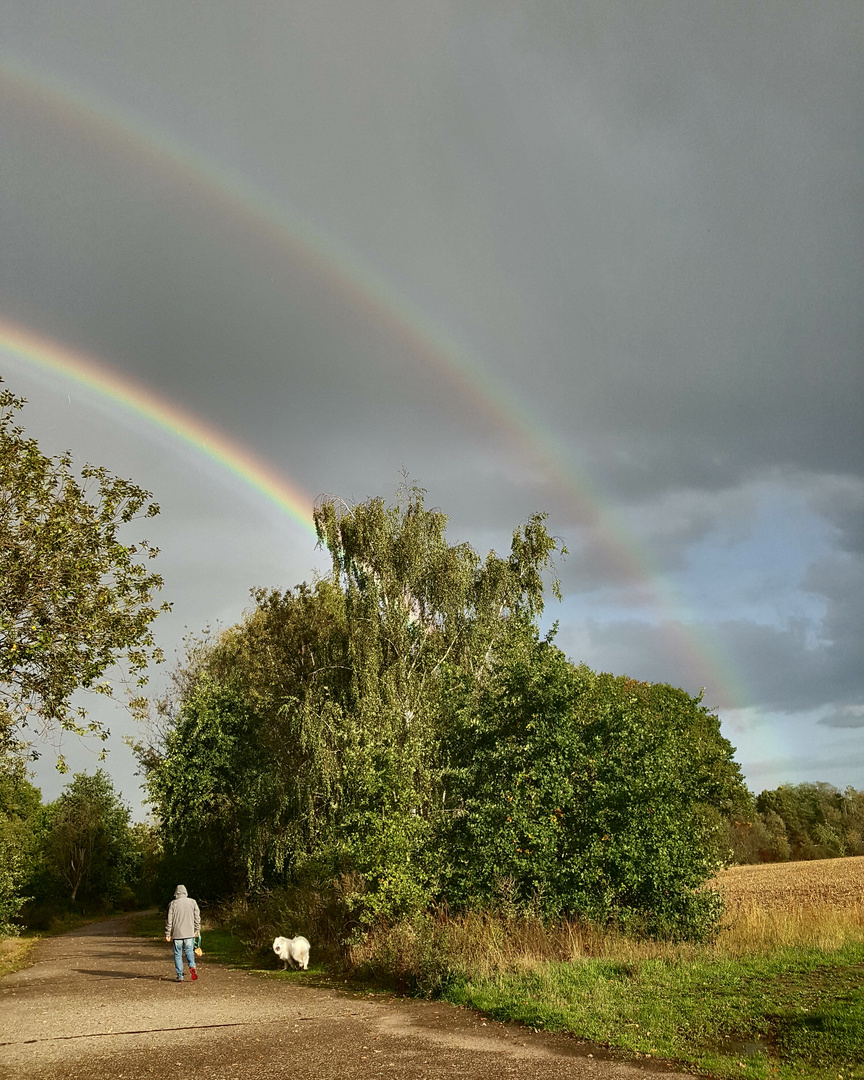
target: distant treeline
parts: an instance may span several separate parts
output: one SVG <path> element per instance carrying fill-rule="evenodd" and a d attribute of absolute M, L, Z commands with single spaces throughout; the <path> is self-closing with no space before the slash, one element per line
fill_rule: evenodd
<path fill-rule="evenodd" d="M 726 822 L 727 836 L 734 863 L 748 863 L 805 860 L 864 855 L 864 791 L 848 787 L 842 792 L 831 784 L 819 782 L 794 785 L 782 785 L 773 790 L 765 790 Z"/>
<path fill-rule="evenodd" d="M 19 756 L 0 753 L 0 935 L 14 932 L 22 924 L 39 929 L 48 928 L 54 918 L 68 913 L 89 914 L 118 909 L 130 909 L 160 901 L 167 885 L 159 879 L 163 863 L 158 829 L 150 824 L 131 823 L 129 808 L 115 790 L 109 776 L 102 769 L 91 775 L 75 773 L 58 798 L 44 805 L 39 791 L 29 780 L 25 763 Z"/>

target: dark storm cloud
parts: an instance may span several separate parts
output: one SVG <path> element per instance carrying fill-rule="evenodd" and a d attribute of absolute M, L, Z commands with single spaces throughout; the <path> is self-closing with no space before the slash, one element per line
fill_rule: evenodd
<path fill-rule="evenodd" d="M 107 39 L 98 77 L 130 105 L 146 104 L 169 128 L 181 111 L 196 138 L 317 211 L 359 248 L 374 248 L 399 281 L 420 281 L 447 323 L 458 322 L 468 343 L 510 375 L 552 424 L 570 432 L 598 485 L 630 500 L 685 486 L 718 490 L 775 463 L 838 471 L 861 467 L 857 402 L 860 398 L 860 217 L 854 212 L 860 179 L 854 13 L 841 4 L 825 9 L 785 2 L 760 6 L 651 4 L 635 12 L 604 4 L 516 6 L 502 19 L 482 8 L 459 26 L 452 6 L 369 4 L 342 11 L 338 29 L 322 15 L 261 4 L 252 23 L 237 4 L 217 4 L 218 21 L 205 24 L 183 5 L 158 6 L 143 32 L 161 45 L 147 50 L 116 10 L 104 24 L 74 23 L 49 59 L 66 69 Z M 116 161 L 102 192 L 68 152 L 57 168 L 23 170 L 17 207 L 34 211 L 16 249 L 41 251 L 35 273 L 25 273 L 26 254 L 3 288 L 24 307 L 47 285 L 57 293 L 51 317 L 85 333 L 97 313 L 104 350 L 218 408 L 212 387 L 236 383 L 241 423 L 253 410 L 242 389 L 263 408 L 274 398 L 264 374 L 281 364 L 302 386 L 305 371 L 315 371 L 313 394 L 336 387 L 352 348 L 332 339 L 342 300 L 336 295 L 314 326 L 296 266 L 258 263 L 225 235 L 228 229 L 152 176 L 133 184 Z M 27 47 L 54 5 L 37 4 L 15 17 Z M 330 406 L 335 427 L 360 428 L 351 393 Z M 55 154 L 63 133 L 45 131 Z M 200 381 L 205 360 L 218 377 Z M 297 390 L 298 414 L 309 415 Z"/>
<path fill-rule="evenodd" d="M 864 728 L 864 705 L 859 704 L 842 707 L 832 712 L 818 721 L 819 725 L 830 728 L 843 729 L 857 729 Z"/>
<path fill-rule="evenodd" d="M 864 555 L 864 481 L 859 477 L 846 476 L 826 477 L 821 484 L 813 486 L 810 496 L 810 500 L 813 510 L 830 522 L 837 531 L 837 543 L 841 550 L 854 554 Z"/>
<path fill-rule="evenodd" d="M 568 539 L 569 555 L 562 569 L 562 580 L 567 587 L 579 592 L 611 588 L 628 590 L 648 584 L 652 578 L 686 569 L 693 545 L 710 538 L 727 545 L 747 537 L 756 516 L 758 497 L 755 488 L 741 487 L 716 492 L 687 488 L 655 495 L 653 499 L 642 499 L 638 505 L 621 506 L 614 511 L 603 505 L 592 522 L 574 529 Z"/>
<path fill-rule="evenodd" d="M 800 579 L 786 581 L 787 587 L 822 596 L 850 611 L 849 623 L 829 621 L 823 633 L 837 643 L 844 639 L 855 649 L 862 627 L 854 617 L 855 599 L 862 591 L 859 554 L 864 550 L 864 481 L 856 477 L 782 471 L 754 473 L 751 482 L 722 489 L 683 486 L 674 490 L 645 494 L 614 507 L 603 506 L 599 515 L 587 523 L 569 520 L 565 532 L 570 552 L 560 575 L 567 589 L 578 593 L 617 588 L 621 596 L 634 595 L 633 590 L 651 578 L 688 571 L 696 546 L 711 544 L 720 552 L 751 541 L 765 503 L 797 505 L 812 516 L 812 527 L 826 531 L 826 541 L 837 553 L 813 563 Z"/>
<path fill-rule="evenodd" d="M 587 622 L 577 640 L 588 663 L 650 681 L 665 681 L 691 688 L 706 684 L 724 707 L 755 707 L 772 712 L 804 712 L 832 704 L 843 716 L 845 708 L 857 706 L 864 698 L 860 657 L 860 617 L 851 612 L 855 604 L 859 613 L 864 605 L 864 594 L 860 591 L 831 607 L 821 630 L 838 632 L 838 640 L 812 640 L 821 628 L 802 618 L 777 627 L 742 620 L 688 627 L 680 624 L 652 624 L 642 621 Z M 714 643 L 709 655 L 682 649 L 682 640 L 699 640 L 699 630 L 706 632 Z M 565 632 L 561 640 L 570 653 L 574 651 Z M 839 624 L 845 624 L 842 638 L 839 634 Z"/>
<path fill-rule="evenodd" d="M 724 486 L 754 469 L 777 464 L 836 470 L 862 467 L 856 403 L 860 395 L 860 306 L 857 302 L 861 247 L 854 206 L 860 186 L 860 119 L 848 109 L 859 81 L 846 19 L 796 22 L 778 17 L 717 18 L 715 6 L 697 6 L 683 19 L 679 7 L 653 4 L 630 22 L 582 6 L 554 45 L 537 31 L 544 14 L 523 9 L 488 42 L 479 31 L 471 91 L 487 87 L 486 106 L 464 140 L 483 144 L 478 200 L 497 199 L 503 210 L 521 208 L 516 229 L 492 238 L 524 295 L 543 311 L 541 345 L 556 352 L 556 367 L 568 381 L 535 385 L 551 415 L 582 436 L 605 482 L 632 498 L 678 484 Z M 489 103 L 502 92 L 528 150 L 518 162 L 510 153 L 513 118 Z M 825 66 L 831 56 L 834 79 L 826 89 Z M 833 438 L 824 438 L 824 423 L 832 424 Z M 770 54 L 756 62 L 770 37 Z M 524 203 L 526 185 L 537 197 Z"/>
<path fill-rule="evenodd" d="M 530 390 L 550 422 L 570 431 L 598 486 L 636 501 L 683 486 L 717 490 L 777 461 L 845 469 L 858 460 L 858 304 L 853 302 L 861 245 L 854 242 L 859 112 L 851 108 L 856 68 L 848 8 L 836 5 L 827 19 L 805 5 L 731 6 L 655 4 L 634 14 L 609 4 L 532 5 L 491 20 L 485 8 L 456 30 L 451 5 L 432 5 L 420 28 L 390 3 L 343 11 L 338 32 L 327 18 L 261 4 L 251 26 L 245 8 L 223 3 L 207 26 L 183 5 L 158 5 L 143 26 L 90 4 L 80 10 L 108 18 L 70 20 L 63 38 L 44 33 L 55 5 L 39 2 L 17 10 L 11 29 L 31 51 L 37 39 L 61 71 L 98 48 L 102 83 L 170 123 L 183 109 L 194 138 L 254 162 L 264 180 L 304 194 L 360 244 L 374 242 L 397 274 L 411 280 L 418 255 L 445 318 L 464 318 L 466 336 L 518 378 L 530 357 Z M 329 394 L 332 426 L 358 441 L 366 421 L 352 378 L 379 343 L 338 340 L 339 296 L 315 317 L 298 268 L 236 245 L 227 228 L 159 176 L 45 124 L 45 148 L 35 151 L 39 127 L 18 116 L 31 160 L 13 175 L 15 264 L 2 280 L 5 295 L 35 318 L 46 286 L 54 291 L 51 320 L 224 416 L 229 408 L 236 426 L 267 423 L 268 406 L 286 384 L 301 428 L 316 394 Z M 262 53 L 250 73 L 242 42 Z M 397 425 L 410 409 L 390 409 Z M 264 45 L 280 40 L 286 56 Z M 539 350 L 543 377 L 533 378 Z"/>
<path fill-rule="evenodd" d="M 56 34 L 56 5 L 45 0 L 13 9 L 8 48 L 94 85 L 96 92 L 153 115 L 165 130 L 185 124 L 183 135 L 329 223 L 334 234 L 377 255 L 396 280 L 432 300 L 445 324 L 458 324 L 466 342 L 523 390 L 551 426 L 568 432 L 597 487 L 636 502 L 682 487 L 720 490 L 776 463 L 838 472 L 861 468 L 860 391 L 860 127 L 854 7 L 795 4 L 648 4 L 636 11 L 605 3 L 515 5 L 501 18 L 482 6 L 462 22 L 454 5 L 364 4 L 340 10 L 340 18 L 278 5 L 216 4 L 208 21 L 184 4 L 154 4 L 149 18 L 132 20 L 110 5 L 81 3 Z M 344 313 L 344 296 L 311 299 L 305 268 L 254 244 L 147 165 L 13 101 L 4 142 L 4 234 L 16 252 L 0 282 L 12 312 L 54 327 L 237 425 L 276 426 L 271 404 L 289 395 L 301 430 L 325 392 L 332 428 L 359 442 L 367 422 L 354 377 L 385 344 Z M 394 423 L 417 423 L 407 403 L 417 387 L 379 372 L 375 393 L 389 396 Z M 404 349 L 403 364 L 421 368 L 424 362 Z"/>
<path fill-rule="evenodd" d="M 325 490 L 352 500 L 393 493 L 403 466 L 451 518 L 450 539 L 506 552 L 513 528 L 538 509 L 572 552 L 557 568 L 569 598 L 560 641 L 594 666 L 697 689 L 727 670 L 760 709 L 823 710 L 820 737 L 833 740 L 858 717 L 864 535 L 864 445 L 860 424 L 864 141 L 860 52 L 864 7 L 841 0 L 707 0 L 482 2 L 379 0 L 328 3 L 155 0 L 137 8 L 104 0 L 13 0 L 4 12 L 4 55 L 25 74 L 0 84 L 0 314 L 105 360 L 245 443 L 314 496 Z M 161 489 L 160 537 L 180 625 L 241 612 L 249 585 L 296 583 L 318 556 L 218 484 L 199 503 L 194 459 L 173 471 L 116 428 L 95 433 L 70 416 L 65 393 L 49 406 L 47 429 Z M 316 267 L 291 230 L 331 253 Z M 680 626 L 656 597 L 681 591 Z M 259 198 L 279 210 L 269 222 L 248 214 Z M 162 137 L 197 166 L 182 174 Z"/>
<path fill-rule="evenodd" d="M 864 701 L 864 687 L 862 677 L 861 644 L 864 639 L 864 556 L 842 552 L 829 555 L 811 566 L 802 584 L 802 588 L 825 600 L 825 615 L 819 630 L 820 647 L 831 652 L 836 670 L 836 682 L 833 696 L 829 684 L 822 688 L 827 700 L 841 701 L 857 689 L 857 695 L 853 700 Z"/>

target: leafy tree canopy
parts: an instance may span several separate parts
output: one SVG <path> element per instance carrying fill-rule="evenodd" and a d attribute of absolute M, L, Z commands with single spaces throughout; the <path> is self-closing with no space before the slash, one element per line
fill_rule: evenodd
<path fill-rule="evenodd" d="M 717 842 L 719 818 L 746 790 L 730 744 L 721 736 L 717 717 L 682 689 L 597 673 L 570 663 L 561 651 L 526 628 L 526 633 L 498 653 L 491 679 L 450 697 L 457 709 L 450 725 L 448 803 L 453 812 L 446 845 L 448 902 L 533 908 L 543 915 L 574 914 L 600 921 L 613 920 L 656 934 L 696 938 L 711 931 L 720 908 L 718 895 L 698 890 L 719 865 Z"/>
<path fill-rule="evenodd" d="M 488 670 L 493 649 L 512 623 L 542 611 L 543 574 L 559 546 L 537 514 L 514 533 L 509 555 L 480 558 L 469 544 L 448 544 L 445 514 L 425 507 L 423 490 L 406 486 L 391 507 L 378 498 L 350 507 L 336 499 L 322 499 L 315 511 L 317 534 L 332 556 L 332 572 L 325 579 L 284 592 L 256 590 L 254 611 L 205 650 L 196 649 L 180 681 L 180 705 L 168 730 L 139 751 L 152 796 L 166 828 L 166 843 L 193 846 L 198 814 L 187 813 L 199 773 L 225 815 L 209 836 L 221 846 L 223 865 L 244 869 L 249 887 L 260 883 L 269 871 L 315 865 L 355 876 L 360 904 L 395 911 L 427 900 L 436 873 L 429 859 L 429 836 L 441 808 L 437 760 L 445 667 L 455 667 L 478 679 Z M 211 747 L 206 766 L 201 760 L 205 746 Z"/>
<path fill-rule="evenodd" d="M 151 634 L 151 622 L 170 605 L 152 606 L 152 595 L 162 586 L 162 578 L 147 565 L 158 551 L 145 540 L 131 545 L 120 539 L 120 528 L 139 516 L 152 517 L 160 512 L 147 491 L 111 474 L 104 468 L 85 464 L 76 478 L 70 453 L 48 458 L 34 440 L 26 437 L 16 418 L 25 401 L 4 388 L 0 392 L 0 701 L 14 716 L 17 728 L 38 726 L 42 734 L 70 731 L 108 736 L 100 723 L 86 720 L 86 710 L 72 706 L 70 699 L 78 688 L 111 695 L 110 683 L 101 681 L 107 669 L 122 657 L 140 689 L 148 662 L 162 659 Z"/>
<path fill-rule="evenodd" d="M 682 690 L 593 672 L 574 665 L 535 628 L 543 603 L 543 579 L 559 546 L 537 514 L 514 532 L 509 554 L 479 557 L 470 545 L 447 543 L 445 514 L 425 508 L 422 490 L 406 487 L 392 506 L 374 498 L 353 507 L 327 497 L 314 510 L 317 534 L 332 556 L 327 577 L 287 592 L 256 590 L 254 608 L 239 625 L 194 651 L 178 678 L 179 700 L 153 741 L 137 748 L 168 849 L 189 866 L 198 854 L 221 871 L 213 891 L 249 891 L 287 881 L 338 897 L 347 931 L 441 902 L 453 907 L 496 906 L 628 923 L 648 933 L 706 937 L 716 925 L 720 898 L 699 888 L 718 865 L 720 821 L 747 797 L 739 771 L 716 716 Z"/>

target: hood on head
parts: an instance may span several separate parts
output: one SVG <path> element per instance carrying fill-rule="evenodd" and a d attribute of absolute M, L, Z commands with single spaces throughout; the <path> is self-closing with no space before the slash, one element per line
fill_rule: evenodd
<path fill-rule="evenodd" d="M 174 899 L 188 896 L 187 890 L 184 885 L 178 885 L 175 890 Z"/>

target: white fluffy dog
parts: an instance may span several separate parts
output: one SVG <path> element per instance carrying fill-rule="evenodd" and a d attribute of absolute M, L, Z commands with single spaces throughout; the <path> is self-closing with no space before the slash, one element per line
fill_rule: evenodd
<path fill-rule="evenodd" d="M 276 937 L 273 943 L 273 950 L 283 962 L 283 970 L 286 970 L 289 962 L 293 968 L 295 964 L 305 971 L 308 967 L 310 946 L 309 941 L 303 936 L 299 936 L 292 938 Z"/>

